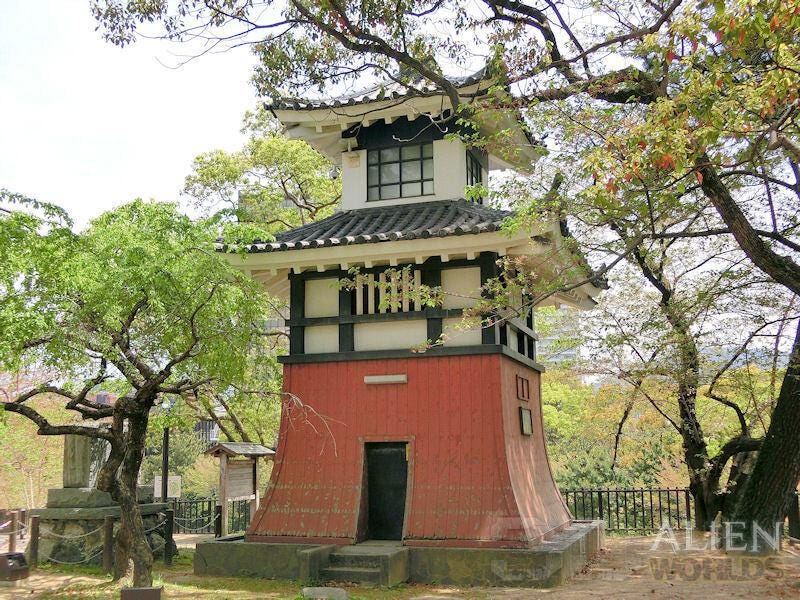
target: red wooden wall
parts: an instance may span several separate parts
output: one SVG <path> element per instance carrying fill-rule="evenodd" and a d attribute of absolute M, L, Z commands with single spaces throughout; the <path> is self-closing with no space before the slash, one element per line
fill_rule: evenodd
<path fill-rule="evenodd" d="M 295 541 L 352 543 L 359 540 L 359 511 L 362 499 L 364 441 L 409 441 L 409 484 L 404 532 L 404 544 L 523 547 L 569 523 L 569 515 L 553 482 L 546 457 L 539 401 L 539 373 L 498 354 L 285 365 L 284 387 L 296 400 L 284 409 L 275 464 L 270 484 L 246 537 L 252 541 Z M 521 436 L 518 412 L 519 405 L 530 405 L 534 413 L 534 436 Z M 408 384 L 365 385 L 364 375 L 407 374 Z M 516 373 L 524 374 L 531 382 L 531 401 L 522 403 L 516 396 Z"/>

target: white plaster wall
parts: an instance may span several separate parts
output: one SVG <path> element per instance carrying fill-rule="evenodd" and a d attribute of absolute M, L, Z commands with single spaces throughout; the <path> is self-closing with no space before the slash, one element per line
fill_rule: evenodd
<path fill-rule="evenodd" d="M 459 140 L 437 140 L 433 142 L 434 174 L 434 195 L 428 195 L 367 202 L 367 150 L 358 150 L 342 153 L 342 209 L 347 210 L 379 206 L 384 206 L 463 198 L 466 184 L 466 146 Z"/>
<path fill-rule="evenodd" d="M 322 279 L 311 279 L 306 281 L 305 286 L 305 317 L 321 317 L 338 316 L 339 312 L 339 293 L 337 285 L 338 280 L 335 278 L 326 278 Z"/>
<path fill-rule="evenodd" d="M 348 210 L 365 207 L 367 194 L 367 150 L 357 150 L 355 151 L 342 153 L 342 210 Z M 434 167 L 435 165 L 435 155 L 434 157 Z M 374 204 L 383 204 L 381 203 L 371 203 Z"/>
<path fill-rule="evenodd" d="M 446 309 L 461 308 L 466 308 L 472 306 L 476 303 L 480 293 L 481 284 L 479 267 L 466 267 L 450 269 L 444 268 L 441 273 L 442 287 L 445 293 L 442 307 Z"/>
<path fill-rule="evenodd" d="M 326 325 L 324 326 L 310 326 L 305 328 L 304 335 L 304 352 L 308 354 L 339 352 L 339 329 L 338 325 Z"/>
<path fill-rule="evenodd" d="M 480 345 L 482 341 L 482 334 L 481 329 L 477 326 L 470 328 L 460 328 L 459 326 L 463 322 L 461 318 L 448 318 L 443 320 L 443 332 L 448 338 L 444 345 L 447 346 L 463 346 Z"/>
<path fill-rule="evenodd" d="M 406 350 L 425 342 L 427 338 L 427 320 L 405 320 L 401 321 L 366 323 L 357 323 L 354 327 L 354 347 L 356 351 L 396 349 Z"/>

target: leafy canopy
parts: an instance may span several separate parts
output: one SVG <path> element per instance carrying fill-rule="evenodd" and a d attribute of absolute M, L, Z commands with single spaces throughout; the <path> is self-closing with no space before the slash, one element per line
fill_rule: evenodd
<path fill-rule="evenodd" d="M 140 392 L 144 386 L 153 386 L 156 393 L 179 392 L 210 380 L 222 385 L 240 380 L 245 371 L 245 355 L 258 338 L 267 300 L 260 286 L 229 265 L 225 258 L 213 249 L 219 229 L 216 219 L 193 221 L 179 212 L 175 205 L 137 200 L 97 217 L 84 233 L 76 234 L 64 228 L 48 227 L 36 217 L 16 211 L 1 219 L 0 254 L 13 258 L 3 262 L 0 304 L 0 327 L 5 341 L 0 348 L 0 367 L 13 371 L 33 365 L 44 366 L 59 381 L 79 381 L 108 367 L 106 376 L 125 380 L 128 387 Z"/>

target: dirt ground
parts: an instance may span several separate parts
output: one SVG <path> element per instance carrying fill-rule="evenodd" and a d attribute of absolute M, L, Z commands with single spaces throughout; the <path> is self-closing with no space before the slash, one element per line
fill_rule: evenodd
<path fill-rule="evenodd" d="M 629 598 L 726 600 L 730 598 L 800 598 L 800 547 L 787 546 L 780 554 L 769 557 L 741 557 L 697 549 L 675 551 L 665 542 L 653 551 L 654 537 L 609 538 L 601 556 L 582 573 L 563 586 L 547 590 L 508 588 L 461 588 L 409 585 L 386 590 L 362 587 L 347 587 L 350 597 L 354 599 L 454 600 L 458 599 L 481 600 L 488 599 L 517 600 L 532 598 L 572 599 L 599 598 L 608 599 Z M 259 598 L 281 599 L 298 597 L 301 587 L 296 582 L 229 578 L 197 577 L 192 574 L 189 558 L 184 552 L 184 558 L 168 570 L 157 572 L 157 577 L 165 587 L 164 598 L 253 600 Z M 49 567 L 38 571 L 23 584 L 14 589 L 0 588 L 0 599 L 106 598 L 118 597 L 118 588 L 99 575 L 61 571 Z M 706 538 L 698 537 L 692 542 L 696 546 L 704 544 Z"/>

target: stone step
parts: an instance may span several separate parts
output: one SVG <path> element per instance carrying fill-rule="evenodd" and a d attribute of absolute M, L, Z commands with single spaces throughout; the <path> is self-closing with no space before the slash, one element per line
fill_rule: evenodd
<path fill-rule="evenodd" d="M 377 584 L 381 583 L 381 569 L 376 567 L 335 566 L 329 566 L 321 570 L 320 574 L 322 581 L 335 582 L 368 583 L 372 583 Z"/>
<path fill-rule="evenodd" d="M 330 566 L 341 567 L 381 568 L 381 556 L 372 554 L 356 554 L 352 553 L 332 552 L 329 557 Z"/>

